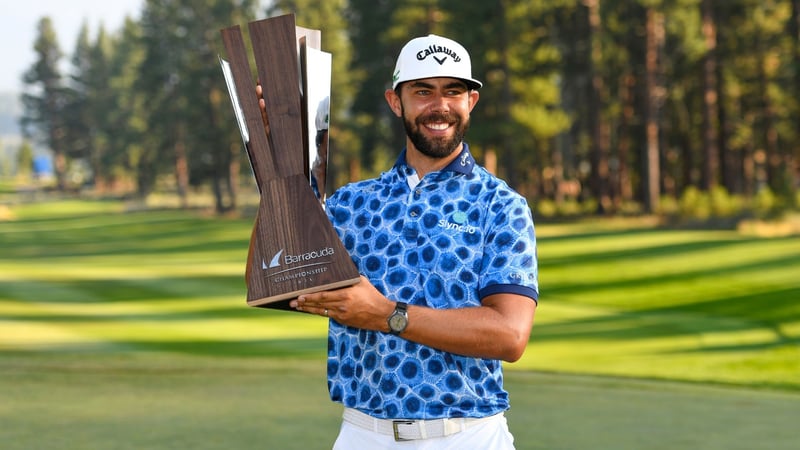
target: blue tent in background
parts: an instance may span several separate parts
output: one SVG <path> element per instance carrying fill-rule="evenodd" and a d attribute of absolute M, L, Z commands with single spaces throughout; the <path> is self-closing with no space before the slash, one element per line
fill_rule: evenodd
<path fill-rule="evenodd" d="M 46 155 L 41 155 L 33 158 L 32 164 L 33 176 L 37 179 L 45 179 L 53 176 L 53 165 L 51 157 Z"/>

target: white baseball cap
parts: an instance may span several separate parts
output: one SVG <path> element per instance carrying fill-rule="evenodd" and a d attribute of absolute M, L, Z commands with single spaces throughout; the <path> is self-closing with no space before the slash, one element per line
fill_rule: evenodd
<path fill-rule="evenodd" d="M 408 42 L 401 51 L 396 64 L 392 79 L 392 89 L 396 89 L 399 84 L 406 81 L 428 78 L 440 77 L 455 78 L 465 81 L 470 89 L 479 89 L 483 84 L 479 81 L 472 78 L 470 55 L 462 45 L 450 39 L 436 35 L 431 34 L 427 36 L 415 38 Z"/>

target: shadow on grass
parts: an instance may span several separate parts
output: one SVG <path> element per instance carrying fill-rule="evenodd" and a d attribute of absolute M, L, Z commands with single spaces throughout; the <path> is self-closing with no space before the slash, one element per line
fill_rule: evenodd
<path fill-rule="evenodd" d="M 609 261 L 631 260 L 642 257 L 649 258 L 695 252 L 701 252 L 721 249 L 754 241 L 755 239 L 739 239 L 735 240 L 708 240 L 657 245 L 643 246 L 618 250 L 609 250 L 601 249 L 577 253 L 561 257 L 550 257 L 541 254 L 541 258 L 546 265 L 555 269 L 566 267 L 571 267 L 578 263 L 583 264 L 603 263 Z M 623 236 L 629 238 L 632 234 L 619 232 L 613 235 L 618 238 Z"/>
<path fill-rule="evenodd" d="M 23 303 L 35 303 L 39 302 L 65 304 L 100 304 L 143 301 L 152 302 L 182 300 L 193 300 L 217 297 L 242 297 L 242 302 L 235 305 L 245 304 L 246 286 L 243 276 L 217 276 L 196 275 L 196 276 L 139 278 L 108 278 L 60 279 L 44 281 L 30 280 L 0 281 L 0 298 Z"/>
<path fill-rule="evenodd" d="M 278 339 L 238 340 L 220 340 L 210 339 L 180 340 L 160 339 L 156 341 L 106 339 L 96 342 L 62 343 L 39 346 L 34 350 L 0 350 L 0 359 L 3 355 L 12 356 L 58 354 L 62 356 L 73 354 L 94 354 L 139 353 L 145 354 L 160 353 L 178 353 L 186 355 L 240 358 L 274 358 L 311 359 L 323 362 L 327 353 L 327 336 L 309 338 L 298 337 Z"/>
<path fill-rule="evenodd" d="M 681 307 L 655 308 L 632 312 L 619 312 L 600 317 L 596 317 L 549 324 L 537 324 L 531 340 L 536 342 L 549 341 L 589 340 L 594 339 L 626 341 L 634 339 L 676 337 L 705 333 L 726 332 L 741 332 L 758 329 L 772 330 L 775 337 L 770 344 L 758 344 L 762 348 L 775 347 L 800 342 L 800 338 L 787 335 L 780 331 L 780 325 L 800 319 L 796 299 L 800 294 L 800 289 L 783 290 L 715 300 Z"/>
<path fill-rule="evenodd" d="M 616 288 L 629 288 L 634 289 L 664 283 L 697 279 L 706 277 L 712 280 L 740 274 L 745 276 L 771 269 L 780 269 L 793 266 L 800 268 L 800 255 L 788 255 L 764 260 L 741 263 L 722 268 L 715 267 L 699 270 L 676 271 L 668 274 L 659 274 L 619 280 L 612 276 L 607 283 L 597 282 L 586 284 L 567 282 L 550 284 L 548 292 L 555 295 L 565 293 L 574 294 L 601 289 Z M 597 263 L 604 261 L 636 261 L 637 255 L 649 259 L 661 252 L 665 255 L 676 256 L 688 251 L 685 247 L 691 247 L 693 252 L 697 251 L 702 252 L 723 246 L 734 245 L 730 243 L 719 245 L 707 245 L 703 243 L 672 246 L 665 246 L 652 254 L 652 248 L 613 252 L 596 257 L 591 255 L 582 254 L 567 258 L 560 258 L 564 261 L 554 263 L 551 259 L 545 257 L 541 258 L 540 265 L 549 269 L 555 269 L 559 266 L 566 267 L 573 267 L 578 264 L 587 265 L 593 260 Z M 686 259 L 693 258 L 687 254 Z"/>
<path fill-rule="evenodd" d="M 716 332 L 740 332 L 755 329 L 779 330 L 782 324 L 800 321 L 800 287 L 796 287 L 715 299 L 702 302 L 672 306 L 619 312 L 600 317 L 573 320 L 551 324 L 537 324 L 535 330 L 535 341 L 596 339 L 615 340 L 626 340 L 640 338 L 654 338 Z M 797 341 L 797 337 L 786 336 L 781 332 L 775 331 L 776 338 L 772 346 L 778 346 Z"/>
<path fill-rule="evenodd" d="M 203 253 L 211 251 L 245 251 L 250 236 L 249 223 L 242 220 L 236 221 L 199 217 L 176 211 L 145 211 L 126 214 L 88 214 L 64 217 L 18 220 L 8 223 L 0 223 L 0 245 L 5 253 L 1 257 L 23 260 L 64 257 L 117 255 L 122 254 L 137 255 L 159 255 L 175 253 Z M 237 226 L 241 226 L 241 233 L 234 232 Z"/>

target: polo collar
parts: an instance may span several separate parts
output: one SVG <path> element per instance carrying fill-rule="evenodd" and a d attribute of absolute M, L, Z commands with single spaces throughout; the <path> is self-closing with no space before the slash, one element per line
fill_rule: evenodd
<path fill-rule="evenodd" d="M 442 169 L 441 172 L 449 171 L 467 175 L 471 174 L 475 165 L 475 161 L 470 152 L 468 144 L 464 141 L 461 153 L 447 166 Z M 400 154 L 396 163 L 395 162 L 395 167 L 407 175 L 409 175 L 413 170 L 407 163 L 406 157 L 407 153 L 407 148 L 404 148 Z"/>

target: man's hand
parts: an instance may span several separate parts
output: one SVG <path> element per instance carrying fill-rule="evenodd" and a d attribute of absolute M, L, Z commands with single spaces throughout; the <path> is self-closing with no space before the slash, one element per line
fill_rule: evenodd
<path fill-rule="evenodd" d="M 343 325 L 365 329 L 381 331 L 388 331 L 387 319 L 393 310 L 395 303 L 383 296 L 369 281 L 366 277 L 361 276 L 359 282 L 352 286 L 334 290 L 302 295 L 297 299 L 290 302 L 290 306 L 297 310 L 328 317 Z"/>
<path fill-rule="evenodd" d="M 256 85 L 256 93 L 258 100 L 259 108 L 261 112 L 262 120 L 264 124 L 265 131 L 269 136 L 269 124 L 267 115 L 266 110 L 266 105 L 265 101 L 263 97 L 263 90 L 259 79 Z"/>
<path fill-rule="evenodd" d="M 444 309 L 437 309 L 416 305 L 408 305 L 409 325 L 400 336 L 408 340 L 449 352 L 466 356 L 503 360 L 511 362 L 518 360 L 526 349 L 534 319 L 536 302 L 528 297 L 514 294 L 502 293 L 486 297 L 480 306 Z M 386 298 L 363 275 L 356 285 L 335 290 L 302 295 L 297 299 L 290 302 L 290 306 L 298 310 L 328 317 L 340 324 L 357 328 L 389 332 L 387 320 L 396 306 L 395 302 Z"/>

